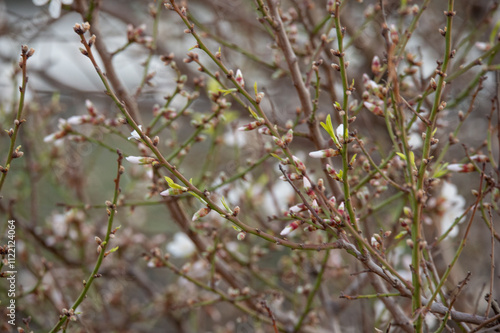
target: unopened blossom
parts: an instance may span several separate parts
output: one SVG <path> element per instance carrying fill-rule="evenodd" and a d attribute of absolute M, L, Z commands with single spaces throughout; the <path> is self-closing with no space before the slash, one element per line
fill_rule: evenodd
<path fill-rule="evenodd" d="M 169 253 L 175 257 L 181 258 L 183 257 L 187 257 L 193 254 L 196 250 L 196 246 L 186 234 L 181 232 L 179 232 L 174 235 L 173 241 L 167 244 L 166 248 Z"/>
<path fill-rule="evenodd" d="M 141 140 L 141 138 L 139 134 L 135 129 L 132 133 L 131 131 L 131 136 L 128 137 L 128 140 L 132 139 Z M 142 125 L 138 125 L 139 130 L 142 131 Z"/>
<path fill-rule="evenodd" d="M 469 164 L 451 164 L 447 166 L 447 169 L 450 171 L 455 172 L 466 173 L 475 171 L 475 168 L 473 164 L 471 163 L 467 163 Z"/>
<path fill-rule="evenodd" d="M 36 6 L 42 6 L 50 2 L 49 7 L 49 13 L 52 18 L 59 18 L 61 11 L 61 6 L 64 5 L 68 5 L 73 3 L 73 0 L 33 0 L 33 4 Z"/>
<path fill-rule="evenodd" d="M 338 206 L 337 210 L 340 215 L 343 215 L 344 214 L 345 208 L 344 202 L 343 202 Z"/>
<path fill-rule="evenodd" d="M 244 89 L 245 83 L 242 73 L 240 69 L 239 68 L 236 72 L 235 79 L 238 84 Z"/>
<path fill-rule="evenodd" d="M 292 180 L 297 180 L 302 179 L 303 176 L 299 174 L 295 173 L 288 173 L 287 175 L 288 179 Z M 287 180 L 285 176 L 283 175 L 279 177 L 281 180 L 285 181 Z"/>
<path fill-rule="evenodd" d="M 378 93 L 378 92 L 380 89 L 379 85 L 374 81 L 369 78 L 369 77 L 366 73 L 362 75 L 363 79 L 363 84 L 366 90 L 376 93 Z"/>
<path fill-rule="evenodd" d="M 161 192 L 160 191 L 160 195 L 165 196 L 172 196 L 179 195 L 188 191 L 188 188 L 184 187 L 180 187 L 182 188 L 170 188 Z"/>
<path fill-rule="evenodd" d="M 373 74 L 375 75 L 379 75 L 381 71 L 381 63 L 379 57 L 375 55 L 372 60 L 371 69 Z"/>
<path fill-rule="evenodd" d="M 369 111 L 378 116 L 384 116 L 384 113 L 381 107 L 375 104 L 366 101 L 362 103 Z"/>
<path fill-rule="evenodd" d="M 290 128 L 286 134 L 285 133 L 284 140 L 285 144 L 287 144 L 287 145 L 291 143 L 293 139 L 293 130 L 291 129 Z"/>
<path fill-rule="evenodd" d="M 93 104 L 90 100 L 87 99 L 85 102 L 85 107 L 86 105 L 87 110 L 92 117 L 96 116 L 97 113 L 95 108 Z"/>
<path fill-rule="evenodd" d="M 129 162 L 133 164 L 140 164 L 138 165 L 148 164 L 152 163 L 155 159 L 150 157 L 138 156 L 127 156 L 126 159 Z"/>
<path fill-rule="evenodd" d="M 312 187 L 311 183 L 307 177 L 304 177 L 303 180 L 303 185 L 307 195 L 313 199 L 317 198 Z"/>
<path fill-rule="evenodd" d="M 284 228 L 280 233 L 281 236 L 285 236 L 289 234 L 293 231 L 297 229 L 301 222 L 297 220 L 295 221 L 294 221 Z"/>
<path fill-rule="evenodd" d="M 332 157 L 340 155 L 340 152 L 341 151 L 330 148 L 322 150 L 316 151 L 314 151 L 309 153 L 309 156 L 313 158 L 323 158 Z"/>
<path fill-rule="evenodd" d="M 70 117 L 66 120 L 69 125 L 79 125 L 88 122 L 90 119 L 91 118 L 87 115 L 81 116 L 83 115 L 78 115 L 80 116 L 72 116 Z"/>
<path fill-rule="evenodd" d="M 306 207 L 303 203 L 299 203 L 299 204 L 292 206 L 287 210 L 289 211 L 285 213 L 286 216 L 290 214 L 293 214 L 306 210 Z"/>
<path fill-rule="evenodd" d="M 246 238 L 246 233 L 242 231 L 241 233 L 240 231 L 237 235 L 237 240 L 242 241 Z"/>
<path fill-rule="evenodd" d="M 482 163 L 483 162 L 489 162 L 489 160 L 488 156 L 481 154 L 477 154 L 470 157 L 470 159 L 474 161 Z"/>
<path fill-rule="evenodd" d="M 207 215 L 211 210 L 211 208 L 209 207 L 203 207 L 200 209 L 193 215 L 192 220 L 193 222 L 196 221 L 201 218 Z"/>
<path fill-rule="evenodd" d="M 292 156 L 294 162 L 298 170 L 303 174 L 306 172 L 306 167 L 304 163 L 297 157 L 296 156 Z"/>
<path fill-rule="evenodd" d="M 54 132 L 44 137 L 43 141 L 46 143 L 55 141 L 62 138 L 65 134 L 64 132 Z"/>
<path fill-rule="evenodd" d="M 286 147 L 285 142 L 281 139 L 274 136 L 273 135 L 273 139 L 275 143 L 275 144 L 281 148 L 285 148 Z"/>
<path fill-rule="evenodd" d="M 338 175 L 337 174 L 335 170 L 330 164 L 326 164 L 326 169 L 329 175 L 334 176 Z"/>
<path fill-rule="evenodd" d="M 272 134 L 269 128 L 265 127 L 262 127 L 258 129 L 258 131 L 260 134 L 267 135 L 272 135 Z"/>
<path fill-rule="evenodd" d="M 393 24 L 391 24 L 390 29 L 390 37 L 393 44 L 398 44 L 399 40 L 399 35 L 397 31 L 396 26 Z"/>
<path fill-rule="evenodd" d="M 490 43 L 480 42 L 476 42 L 475 45 L 476 48 L 481 51 L 487 51 L 492 48 Z"/>

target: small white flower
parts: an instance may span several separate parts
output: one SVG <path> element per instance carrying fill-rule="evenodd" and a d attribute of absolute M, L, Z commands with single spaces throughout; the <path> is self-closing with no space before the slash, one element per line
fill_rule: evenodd
<path fill-rule="evenodd" d="M 52 18 L 57 18 L 60 16 L 61 10 L 61 5 L 68 5 L 73 3 L 73 0 L 33 0 L 33 4 L 36 6 L 42 6 L 50 2 L 49 7 L 49 13 Z"/>
<path fill-rule="evenodd" d="M 177 232 L 174 236 L 174 240 L 172 242 L 168 243 L 166 247 L 167 251 L 175 257 L 181 258 L 191 256 L 189 255 L 193 254 L 196 250 L 195 244 L 191 240 L 185 233 L 181 232 Z"/>
<path fill-rule="evenodd" d="M 141 138 L 137 131 L 135 129 L 132 133 L 131 131 L 131 136 L 128 137 L 128 140 L 132 139 L 141 140 Z M 142 125 L 139 125 L 138 127 L 142 132 Z"/>

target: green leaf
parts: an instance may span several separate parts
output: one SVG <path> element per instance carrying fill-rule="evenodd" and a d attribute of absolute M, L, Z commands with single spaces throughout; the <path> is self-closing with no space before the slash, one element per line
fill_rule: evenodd
<path fill-rule="evenodd" d="M 253 118 L 258 119 L 259 119 L 259 117 L 255 112 L 255 110 L 254 112 L 250 106 L 249 105 L 248 109 L 251 114 Z"/>
<path fill-rule="evenodd" d="M 443 176 L 448 173 L 447 167 L 448 165 L 448 163 L 443 163 L 445 164 L 440 165 L 435 171 L 432 177 L 435 178 L 439 178 Z"/>
<path fill-rule="evenodd" d="M 407 233 L 406 229 L 405 231 L 401 231 L 400 233 L 395 236 L 396 241 L 397 240 L 403 238 Z"/>
<path fill-rule="evenodd" d="M 415 158 L 413 151 L 410 151 L 409 154 L 410 160 L 410 164 L 412 168 L 416 169 Z"/>
<path fill-rule="evenodd" d="M 259 95 L 258 94 L 257 82 L 255 82 L 254 85 L 255 96 Z"/>
<path fill-rule="evenodd" d="M 109 250 L 109 254 L 110 253 L 116 252 L 119 248 L 119 246 L 116 246 L 116 247 Z"/>
<path fill-rule="evenodd" d="M 350 163 L 348 164 L 352 165 L 353 165 L 353 164 L 355 161 L 357 154 L 354 154 L 352 158 L 351 159 Z"/>
<path fill-rule="evenodd" d="M 232 88 L 228 89 L 219 89 L 218 91 L 222 92 L 223 94 L 224 92 L 224 96 L 225 96 L 233 92 L 237 92 L 238 90 L 235 88 Z"/>
<path fill-rule="evenodd" d="M 338 140 L 335 134 L 331 120 L 331 116 L 329 115 L 328 114 L 325 123 L 321 122 L 321 126 L 325 129 L 330 136 L 334 142 L 336 146 L 339 146 Z"/>
<path fill-rule="evenodd" d="M 396 153 L 401 159 L 406 161 L 407 160 L 405 155 L 403 153 L 397 152 Z"/>
<path fill-rule="evenodd" d="M 229 207 L 225 200 L 224 195 L 221 199 L 221 202 L 222 204 L 229 213 L 231 214 L 233 213 L 231 209 Z"/>
<path fill-rule="evenodd" d="M 236 229 L 237 232 L 241 232 L 243 230 L 238 227 L 234 225 L 231 225 L 235 231 Z"/>
<path fill-rule="evenodd" d="M 177 184 L 170 178 L 166 176 L 164 176 L 164 177 L 167 182 L 169 186 L 170 187 L 176 189 L 187 190 L 187 188 L 178 184 Z"/>
<path fill-rule="evenodd" d="M 341 180 L 343 177 L 343 171 L 344 170 L 340 169 L 337 174 L 337 178 L 338 176 Z"/>
<path fill-rule="evenodd" d="M 187 192 L 199 200 L 201 203 L 206 204 L 208 203 L 200 196 L 194 192 L 191 191 Z"/>
<path fill-rule="evenodd" d="M 500 27 L 500 21 L 498 21 L 495 26 L 492 30 L 489 37 L 490 44 L 491 44 L 493 48 L 493 44 L 494 45 L 497 38 L 497 34 Z"/>
<path fill-rule="evenodd" d="M 270 155 L 274 157 L 280 161 L 284 160 L 283 159 L 277 155 L 273 153 L 270 153 Z"/>

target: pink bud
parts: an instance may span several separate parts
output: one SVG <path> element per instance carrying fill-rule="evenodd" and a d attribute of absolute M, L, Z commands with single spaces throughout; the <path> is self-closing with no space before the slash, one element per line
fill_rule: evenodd
<path fill-rule="evenodd" d="M 259 127 L 258 131 L 260 134 L 267 135 L 272 135 L 271 131 L 268 129 L 270 128 L 264 127 L 260 128 Z"/>
<path fill-rule="evenodd" d="M 201 218 L 207 215 L 211 210 L 211 208 L 209 207 L 204 207 L 200 209 L 193 215 L 192 220 L 193 222 L 196 221 Z"/>
<path fill-rule="evenodd" d="M 467 163 L 469 164 L 451 164 L 447 166 L 447 169 L 450 171 L 455 172 L 466 173 L 475 171 L 475 168 L 473 164 L 471 163 Z"/>
<path fill-rule="evenodd" d="M 295 164 L 298 170 L 303 174 L 306 172 L 306 167 L 302 161 L 298 158 L 296 156 L 292 156 Z"/>
<path fill-rule="evenodd" d="M 285 236 L 289 234 L 291 232 L 297 229 L 301 222 L 297 220 L 291 223 L 280 232 L 281 237 L 282 236 Z"/>
<path fill-rule="evenodd" d="M 245 84 L 242 73 L 241 72 L 239 68 L 236 72 L 235 79 L 239 85 L 243 88 L 244 88 Z"/>
<path fill-rule="evenodd" d="M 372 60 L 371 69 L 373 74 L 375 75 L 379 75 L 381 71 L 381 65 L 379 57 L 375 55 Z"/>
<path fill-rule="evenodd" d="M 286 134 L 285 133 L 284 140 L 285 144 L 287 144 L 287 145 L 291 143 L 293 139 L 293 130 L 291 129 L 290 128 Z"/>
<path fill-rule="evenodd" d="M 366 108 L 373 113 L 378 116 L 384 116 L 384 112 L 383 111 L 379 106 L 369 102 L 364 101 L 363 104 L 365 107 Z"/>

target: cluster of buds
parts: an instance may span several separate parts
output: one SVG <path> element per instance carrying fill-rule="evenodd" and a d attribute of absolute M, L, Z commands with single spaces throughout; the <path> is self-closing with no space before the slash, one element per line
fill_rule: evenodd
<path fill-rule="evenodd" d="M 77 23 L 76 22 L 73 28 L 76 34 L 77 33 L 78 35 L 82 35 L 89 30 L 90 30 L 90 26 L 89 22 L 86 22 L 81 25 Z"/>
<path fill-rule="evenodd" d="M 129 43 L 134 43 L 145 44 L 152 43 L 152 37 L 150 36 L 145 36 L 146 25 L 142 24 L 137 27 L 135 27 L 131 24 L 130 23 L 127 27 L 127 39 Z"/>
<path fill-rule="evenodd" d="M 370 79 L 367 74 L 363 74 L 363 83 L 365 90 L 362 95 L 363 99 L 363 104 L 365 108 L 375 115 L 383 117 L 384 113 L 383 108 L 385 103 L 391 101 L 384 101 L 386 100 L 385 96 L 387 92 L 387 89 L 381 85 Z M 372 66 L 375 71 L 380 70 L 376 64 L 378 63 L 378 60 L 374 60 L 375 65 Z M 391 107 L 386 110 L 390 111 Z"/>
<path fill-rule="evenodd" d="M 273 139 L 276 145 L 283 149 L 284 149 L 292 142 L 293 138 L 293 130 L 291 129 L 289 129 L 285 135 L 284 134 L 282 138 L 280 138 L 273 136 Z"/>

